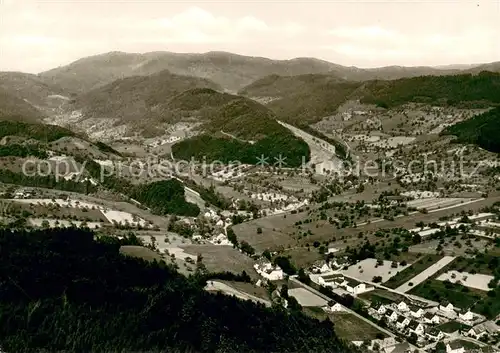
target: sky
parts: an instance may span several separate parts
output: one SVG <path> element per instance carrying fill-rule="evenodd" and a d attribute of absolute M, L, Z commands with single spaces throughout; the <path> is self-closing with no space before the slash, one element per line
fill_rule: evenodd
<path fill-rule="evenodd" d="M 0 70 L 36 73 L 67 64 L 83 57 L 114 51 L 142 53 L 152 51 L 191 52 L 226 51 L 244 55 L 269 57 L 275 59 L 290 59 L 296 57 L 314 57 L 347 66 L 376 67 L 392 65 L 409 66 L 431 66 L 453 64 L 468 64 L 500 61 L 500 0 L 443 0 L 327 1 L 235 1 L 97 0 L 0 0 Z"/>

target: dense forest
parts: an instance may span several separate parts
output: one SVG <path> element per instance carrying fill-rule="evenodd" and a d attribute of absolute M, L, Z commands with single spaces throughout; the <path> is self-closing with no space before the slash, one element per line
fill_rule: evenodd
<path fill-rule="evenodd" d="M 151 208 L 154 213 L 165 215 L 166 214 L 171 214 L 195 217 L 199 215 L 200 211 L 199 207 L 197 205 L 187 202 L 185 198 L 184 186 L 181 182 L 175 179 L 169 179 L 142 185 L 136 187 L 132 190 L 131 195 L 132 198 Z"/>
<path fill-rule="evenodd" d="M 485 71 L 476 75 L 468 74 L 449 76 L 425 76 L 388 81 L 378 81 L 366 82 L 357 94 L 362 97 L 361 102 L 366 103 L 372 103 L 386 108 L 395 106 L 410 102 L 418 102 L 432 104 L 444 104 L 469 107 L 487 107 L 492 104 L 500 104 L 500 73 L 487 72 Z"/>
<path fill-rule="evenodd" d="M 207 135 L 200 135 L 182 141 L 172 146 L 172 151 L 175 157 L 180 159 L 189 160 L 194 159 L 200 162 L 205 161 L 209 163 L 214 161 L 218 161 L 226 163 L 239 161 L 238 162 L 246 164 L 257 164 L 261 156 L 268 157 L 267 161 L 270 165 L 274 164 L 279 156 L 285 159 L 285 163 L 284 167 L 300 167 L 304 161 L 308 162 L 310 158 L 310 151 L 308 145 L 302 140 L 292 134 L 276 133 L 268 136 L 258 141 L 253 144 L 225 137 L 215 137 Z"/>
<path fill-rule="evenodd" d="M 7 121 L 0 121 L 0 138 L 7 136 L 16 136 L 34 139 L 43 142 L 51 142 L 67 136 L 75 136 L 75 134 L 69 130 L 59 126 L 35 123 L 30 123 L 15 121 Z"/>
<path fill-rule="evenodd" d="M 22 231 L 0 230 L 0 345 L 5 352 L 138 352 L 347 352 L 351 350 L 334 334 L 333 323 L 309 318 L 298 312 L 290 312 L 280 307 L 267 308 L 263 305 L 241 300 L 221 294 L 211 294 L 203 290 L 204 278 L 196 274 L 187 279 L 163 262 L 151 262 L 124 256 L 119 253 L 120 245 L 102 238 L 95 240 L 92 231 L 73 229 L 54 229 L 39 231 Z"/>
<path fill-rule="evenodd" d="M 112 175 L 106 174 L 107 176 L 101 178 L 101 166 L 96 162 L 89 160 L 80 159 L 79 162 L 85 162 L 86 169 L 92 177 L 100 181 L 101 185 L 108 189 L 128 196 L 140 202 L 151 209 L 154 213 L 162 215 L 171 214 L 182 216 L 197 216 L 200 211 L 197 206 L 185 200 L 183 183 L 175 179 L 171 179 L 145 184 L 137 185 L 133 185 L 127 180 L 123 178 L 119 178 Z"/>
<path fill-rule="evenodd" d="M 70 180 L 66 180 L 63 178 L 56 179 L 56 177 L 51 175 L 47 176 L 36 175 L 34 176 L 28 176 L 22 173 L 18 173 L 5 169 L 0 169 L 0 183 L 10 184 L 33 187 L 47 188 L 80 193 L 85 194 L 93 193 L 97 191 L 97 188 L 88 181 L 84 182 L 78 182 Z"/>
<path fill-rule="evenodd" d="M 489 151 L 500 153 L 500 108 L 497 108 L 454 125 L 447 128 L 443 133 L 458 136 L 458 142 L 476 144 Z"/>
<path fill-rule="evenodd" d="M 30 156 L 35 157 L 42 159 L 47 159 L 48 155 L 46 151 L 37 147 L 38 146 L 28 145 L 10 144 L 8 145 L 0 146 L 0 157 L 12 156 L 17 157 L 22 157 L 22 158 Z"/>

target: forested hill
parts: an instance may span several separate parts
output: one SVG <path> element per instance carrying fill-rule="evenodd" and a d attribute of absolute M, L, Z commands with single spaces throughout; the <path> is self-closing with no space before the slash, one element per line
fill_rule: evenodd
<path fill-rule="evenodd" d="M 265 105 L 275 113 L 280 120 L 297 125 L 316 122 L 327 116 L 334 114 L 341 105 L 347 101 L 359 99 L 362 103 L 378 105 L 385 108 L 395 107 L 412 102 L 417 102 L 438 105 L 447 105 L 469 107 L 487 107 L 500 104 L 500 73 L 484 71 L 476 74 L 464 74 L 444 76 L 430 76 L 408 77 L 395 80 L 346 81 L 334 76 L 321 74 L 284 77 L 275 75 L 263 78 L 240 90 L 239 94 L 257 99 L 270 99 Z"/>
<path fill-rule="evenodd" d="M 449 76 L 425 76 L 388 81 L 371 81 L 363 85 L 356 95 L 362 97 L 361 101 L 365 103 L 374 103 L 386 107 L 391 107 L 410 102 L 419 102 L 433 104 L 441 104 L 471 106 L 487 106 L 500 103 L 500 73 L 484 71 L 475 75 L 469 74 L 465 74 Z"/>
<path fill-rule="evenodd" d="M 120 242 L 115 238 L 103 237 L 96 241 L 91 231 L 71 229 L 56 229 L 40 231 L 22 231 L 0 230 L 0 347 L 7 352 L 233 352 L 350 352 L 349 348 L 335 336 L 332 322 L 313 320 L 297 312 L 289 312 L 282 308 L 271 308 L 219 294 L 210 294 L 202 289 L 203 284 L 199 276 L 184 277 L 165 264 L 126 257 L 119 253 Z"/>
<path fill-rule="evenodd" d="M 476 144 L 489 151 L 500 153 L 500 108 L 495 108 L 495 109 L 449 127 L 443 133 L 457 136 L 459 142 L 464 143 L 471 143 Z"/>

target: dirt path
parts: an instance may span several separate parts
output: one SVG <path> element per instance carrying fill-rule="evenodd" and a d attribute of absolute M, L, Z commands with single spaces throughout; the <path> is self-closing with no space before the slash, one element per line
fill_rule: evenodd
<path fill-rule="evenodd" d="M 405 293 L 409 291 L 439 271 L 453 261 L 456 258 L 452 256 L 445 256 L 437 262 L 425 270 L 418 274 L 402 285 L 397 288 L 396 287 L 396 291 L 403 293 Z M 409 283 L 413 283 L 410 287 Z"/>

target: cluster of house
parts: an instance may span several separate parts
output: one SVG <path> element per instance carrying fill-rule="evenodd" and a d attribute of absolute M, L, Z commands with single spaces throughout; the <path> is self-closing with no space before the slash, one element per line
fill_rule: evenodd
<path fill-rule="evenodd" d="M 470 328 L 462 334 L 475 339 L 480 339 L 486 336 L 493 336 L 500 332 L 500 328 L 496 324 L 491 321 L 484 321 L 483 317 L 474 313 L 469 310 L 465 311 L 459 311 L 450 303 L 442 303 L 437 306 L 424 308 L 416 305 L 408 304 L 403 301 L 397 304 L 387 304 L 373 303 L 368 311 L 370 315 L 379 320 L 384 317 L 389 326 L 404 334 L 409 335 L 415 334 L 419 342 L 427 341 L 437 342 L 442 340 L 450 334 L 439 329 L 438 325 L 454 320 L 457 324 L 465 325 Z"/>
<path fill-rule="evenodd" d="M 322 287 L 339 288 L 343 289 L 348 293 L 356 296 L 363 293 L 376 289 L 372 286 L 354 279 L 346 277 L 340 273 L 334 273 L 327 275 L 323 275 L 318 278 L 318 282 Z"/>
<path fill-rule="evenodd" d="M 203 218 L 213 227 L 212 231 L 212 235 L 209 240 L 210 243 L 218 245 L 232 245 L 232 243 L 228 240 L 227 235 L 227 229 L 232 223 L 232 218 L 234 214 L 240 215 L 245 217 L 249 217 L 249 213 L 244 211 L 237 211 L 233 212 L 229 211 L 223 211 L 218 213 L 211 209 L 207 209 L 203 215 Z M 193 239 L 201 239 L 201 236 L 194 236 Z"/>
<path fill-rule="evenodd" d="M 258 274 L 268 281 L 275 281 L 284 279 L 285 275 L 282 269 L 277 265 L 273 264 L 268 260 L 264 258 L 260 258 L 254 266 L 254 268 Z"/>

